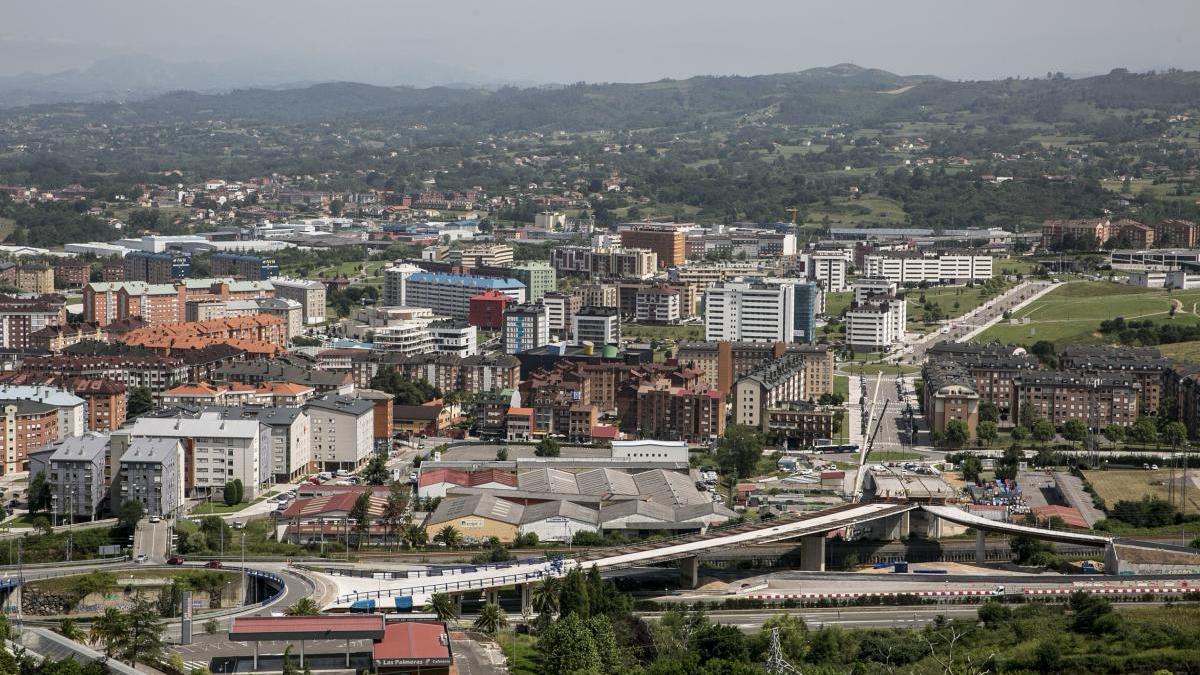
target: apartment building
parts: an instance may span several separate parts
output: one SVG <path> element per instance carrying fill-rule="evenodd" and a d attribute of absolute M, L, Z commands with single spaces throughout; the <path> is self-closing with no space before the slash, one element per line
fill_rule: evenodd
<path fill-rule="evenodd" d="M 548 314 L 549 328 L 552 333 L 565 336 L 573 324 L 573 317 L 581 308 L 581 298 L 575 293 L 552 291 L 543 295 L 541 302 L 546 306 Z"/>
<path fill-rule="evenodd" d="M 1148 249 L 1154 245 L 1155 239 L 1155 229 L 1142 223 L 1128 219 L 1122 219 L 1112 223 L 1112 229 L 1113 237 L 1119 242 L 1121 246 Z"/>
<path fill-rule="evenodd" d="M 901 285 L 919 283 L 961 283 L 990 279 L 993 275 L 993 258 L 987 255 L 957 254 L 948 253 L 934 254 L 913 254 L 896 252 L 866 255 L 864 275 L 870 278 L 883 278 Z"/>
<path fill-rule="evenodd" d="M 37 264 L 22 264 L 16 266 L 14 284 L 21 292 L 40 295 L 55 293 L 54 272 L 49 266 Z"/>
<path fill-rule="evenodd" d="M 183 445 L 184 457 L 183 480 L 186 494 L 193 497 L 210 497 L 216 499 L 222 497 L 225 483 L 240 479 L 244 489 L 244 498 L 248 501 L 255 499 L 262 491 L 261 485 L 268 477 L 267 457 L 263 452 L 263 435 L 257 420 L 230 420 L 214 413 L 201 413 L 193 417 L 179 415 L 172 417 L 139 417 L 130 425 L 112 434 L 113 459 L 118 461 L 138 438 L 173 439 Z"/>
<path fill-rule="evenodd" d="M 1170 369 L 1171 362 L 1154 348 L 1112 347 L 1100 345 L 1069 345 L 1060 352 L 1061 368 L 1086 373 L 1123 373 L 1132 376 L 1138 383 L 1139 413 L 1143 415 L 1157 415 L 1164 400 L 1164 373 Z"/>
<path fill-rule="evenodd" d="M 881 277 L 860 277 L 854 282 L 853 291 L 853 303 L 863 303 L 873 298 L 893 296 L 897 294 L 899 282 Z"/>
<path fill-rule="evenodd" d="M 617 287 L 611 284 L 583 284 L 575 289 L 575 293 L 580 297 L 582 306 L 603 307 L 620 308 L 619 293 Z"/>
<path fill-rule="evenodd" d="M 512 265 L 514 258 L 514 250 L 511 246 L 504 244 L 479 244 L 467 246 L 461 249 L 450 249 L 448 256 L 448 260 L 465 271 L 482 266 L 499 267 Z"/>
<path fill-rule="evenodd" d="M 767 411 L 791 402 L 809 400 L 809 394 L 805 379 L 807 368 L 807 360 L 803 354 L 785 354 L 780 358 L 769 362 L 738 378 L 733 388 L 733 419 L 736 424 L 758 427 L 765 431 L 769 417 Z"/>
<path fill-rule="evenodd" d="M 835 412 L 831 409 L 806 401 L 784 402 L 766 410 L 766 429 L 784 436 L 788 441 L 806 445 L 813 445 L 820 439 L 833 439 Z"/>
<path fill-rule="evenodd" d="M 1015 347 L 995 344 L 981 345 L 946 341 L 935 344 L 927 350 L 927 358 L 932 361 L 953 362 L 964 368 L 972 383 L 972 389 L 978 394 L 980 403 L 990 402 L 999 409 L 1001 416 L 1000 425 L 1015 425 L 1017 421 L 1011 414 L 1014 405 L 1015 389 L 1013 383 L 1021 374 L 1040 369 L 1041 365 L 1036 358 Z"/>
<path fill-rule="evenodd" d="M 637 389 L 637 431 L 647 438 L 669 441 L 685 441 L 691 443 L 707 443 L 723 437 L 725 430 L 725 408 L 724 397 L 717 391 L 704 386 L 678 387 L 667 377 L 640 384 Z"/>
<path fill-rule="evenodd" d="M 133 438 L 119 459 L 117 476 L 114 487 L 114 508 L 127 501 L 139 502 L 148 516 L 171 516 L 177 514 L 185 504 L 186 492 L 184 475 L 186 463 L 183 442 L 176 438 L 165 437 L 147 438 Z"/>
<path fill-rule="evenodd" d="M 405 379 L 424 380 L 443 391 L 464 391 L 477 394 L 495 389 L 516 388 L 520 378 L 520 363 L 514 356 L 497 354 L 475 355 L 461 358 L 448 354 L 433 353 L 413 356 L 384 355 L 379 364 L 380 368 L 394 367 Z"/>
<path fill-rule="evenodd" d="M 730 390 L 737 379 L 756 370 L 765 364 L 781 358 L 786 354 L 799 354 L 805 359 L 805 371 L 806 399 L 817 399 L 823 394 L 833 392 L 834 354 L 825 346 L 758 342 L 686 342 L 680 342 L 675 356 L 680 364 L 697 369 L 707 383 L 724 393 Z"/>
<path fill-rule="evenodd" d="M 26 373 L 44 375 L 108 380 L 113 381 L 129 389 L 145 387 L 157 396 L 176 384 L 189 380 L 189 365 L 179 357 L 123 355 L 119 356 L 50 356 L 25 358 L 22 369 Z"/>
<path fill-rule="evenodd" d="M 974 379 L 962 365 L 953 361 L 941 361 L 931 360 L 925 364 L 922 370 L 924 412 L 932 433 L 940 434 L 945 432 L 946 426 L 951 420 L 958 420 L 966 424 L 970 438 L 975 436 L 979 420 L 980 397 L 975 388 Z"/>
<path fill-rule="evenodd" d="M 434 352 L 449 354 L 459 358 L 463 358 L 477 354 L 478 350 L 477 328 L 466 321 L 449 319 L 430 322 L 427 329 L 433 341 Z"/>
<path fill-rule="evenodd" d="M 503 349 L 506 354 L 515 354 L 546 345 L 550 342 L 549 314 L 547 306 L 540 303 L 525 303 L 507 308 L 504 313 L 504 326 L 502 334 Z"/>
<path fill-rule="evenodd" d="M 657 258 L 657 264 L 659 268 L 668 268 L 684 264 L 686 260 L 686 236 L 683 231 L 669 227 L 635 226 L 631 229 L 627 229 L 620 232 L 620 238 L 622 249 L 645 249 L 653 252 Z"/>
<path fill-rule="evenodd" d="M 267 471 L 269 479 L 277 483 L 288 483 L 302 478 L 316 468 L 313 462 L 311 423 L 307 411 L 298 404 L 285 406 L 267 405 L 221 406 L 204 406 L 202 412 L 227 420 L 256 420 L 265 431 L 262 439 L 269 452 Z"/>
<path fill-rule="evenodd" d="M 324 323 L 326 319 L 326 288 L 322 282 L 278 276 L 270 279 L 270 284 L 274 290 L 274 296 L 285 299 L 293 300 L 301 304 L 304 323 L 308 325 Z"/>
<path fill-rule="evenodd" d="M 189 277 L 191 272 L 191 259 L 185 254 L 174 252 L 160 252 L 132 251 L 124 257 L 124 281 L 137 281 L 153 284 L 170 284 Z"/>
<path fill-rule="evenodd" d="M 1090 246 L 1101 247 L 1112 237 L 1112 224 L 1109 218 L 1049 220 L 1043 221 L 1041 245 L 1044 248 L 1055 248 L 1068 244 L 1075 246 L 1086 241 Z"/>
<path fill-rule="evenodd" d="M 406 305 L 431 308 L 436 315 L 465 320 L 469 319 L 471 298 L 487 291 L 495 291 L 506 295 L 519 304 L 525 302 L 526 292 L 525 285 L 515 279 L 508 279 L 422 272 L 409 276 L 407 280 Z"/>
<path fill-rule="evenodd" d="M 681 311 L 679 293 L 672 288 L 656 286 L 641 289 L 637 292 L 635 316 L 638 323 L 663 325 L 676 324 L 681 320 Z"/>
<path fill-rule="evenodd" d="M 599 278 L 617 277 L 645 279 L 655 274 L 659 266 L 659 259 L 655 252 L 646 248 L 593 248 L 578 246 L 555 247 L 551 252 L 551 266 L 560 274 L 589 276 Z"/>
<path fill-rule="evenodd" d="M 756 342 L 790 342 L 794 337 L 795 286 L 789 283 L 768 283 L 747 281 L 717 282 L 704 291 L 705 337 L 707 341 Z"/>
<path fill-rule="evenodd" d="M 383 294 L 384 304 L 388 306 L 407 306 L 407 280 L 415 274 L 423 273 L 422 268 L 406 263 L 398 263 L 383 270 L 384 281 Z"/>
<path fill-rule="evenodd" d="M 810 253 L 807 258 L 807 272 L 809 279 L 819 282 L 825 292 L 841 292 L 847 290 L 848 261 L 843 253 L 834 251 L 830 252 L 819 252 Z"/>
<path fill-rule="evenodd" d="M 1036 371 L 1023 374 L 1014 381 L 1015 393 L 1014 415 L 1019 421 L 1024 414 L 1033 419 L 1045 418 L 1057 427 L 1071 419 L 1079 419 L 1092 429 L 1100 429 L 1110 425 L 1131 426 L 1137 419 L 1141 385 L 1131 373 L 1116 372 L 1086 373 L 1077 371 L 1057 372 Z"/>
<path fill-rule="evenodd" d="M 225 276 L 253 280 L 265 281 L 280 275 L 280 268 L 274 258 L 264 256 L 226 252 L 212 254 L 209 260 L 212 274 L 219 276 Z"/>
<path fill-rule="evenodd" d="M 408 356 L 427 353 L 435 351 L 435 343 L 433 337 L 428 329 L 429 321 L 417 319 L 397 322 L 374 329 L 372 340 L 373 348 L 383 352 L 393 352 Z"/>
<path fill-rule="evenodd" d="M 577 343 L 590 342 L 597 345 L 619 344 L 621 337 L 621 325 L 619 313 L 615 308 L 601 307 L 584 307 L 573 315 L 570 333 Z"/>
<path fill-rule="evenodd" d="M 107 496 L 106 462 L 108 449 L 107 445 L 108 437 L 100 434 L 89 434 L 85 436 L 69 438 L 55 442 L 28 455 L 30 477 L 43 473 L 51 491 L 51 512 L 56 518 L 70 518 L 74 520 L 94 520 L 101 511 Z"/>
<path fill-rule="evenodd" d="M 261 281 L 240 281 L 229 278 L 185 279 L 167 284 L 152 284 L 140 281 L 120 282 L 93 282 L 85 286 L 83 302 L 84 320 L 104 326 L 134 317 L 139 317 L 150 324 L 178 323 L 186 320 L 188 302 L 251 300 L 275 297 L 276 292 L 272 283 Z"/>
<path fill-rule="evenodd" d="M 55 262 L 53 270 L 54 286 L 55 290 L 74 289 L 81 288 L 90 282 L 91 266 L 88 262 L 66 259 Z"/>
<path fill-rule="evenodd" d="M 1191 221 L 1175 219 L 1167 219 L 1159 222 L 1153 226 L 1155 244 L 1162 247 L 1173 247 L 1191 249 L 1200 247 L 1200 225 Z"/>
<path fill-rule="evenodd" d="M 903 339 L 907 320 L 906 301 L 902 298 L 891 297 L 885 298 L 875 296 L 872 300 L 862 303 L 854 303 L 848 308 L 845 316 L 846 334 L 845 344 L 853 349 L 869 351 L 887 351 Z"/>
<path fill-rule="evenodd" d="M 52 406 L 58 411 L 57 431 L 59 439 L 82 436 L 87 430 L 87 401 L 71 392 L 58 387 L 37 385 L 0 384 L 0 400 L 21 400 L 37 402 Z"/>
<path fill-rule="evenodd" d="M 160 325 L 153 325 L 130 331 L 120 338 L 120 342 L 132 347 L 137 347 L 169 353 L 174 350 L 202 348 L 214 344 L 228 344 L 247 351 L 258 351 L 257 342 L 271 347 L 270 352 L 282 351 L 287 345 L 287 327 L 281 318 L 265 314 L 252 315 L 193 322 L 183 322 Z"/>
<path fill-rule="evenodd" d="M 468 303 L 468 323 L 474 326 L 488 330 L 501 330 L 503 326 L 503 314 L 508 305 L 518 302 L 510 296 L 495 290 L 488 290 L 470 297 Z"/>
<path fill-rule="evenodd" d="M 67 324 L 67 315 L 64 301 L 56 296 L 44 296 L 33 298 L 20 298 L 12 296 L 0 295 L 0 348 L 15 350 L 26 350 L 34 347 L 34 334 L 48 327 L 61 326 Z"/>
<path fill-rule="evenodd" d="M 329 395 L 309 401 L 304 408 L 310 419 L 312 460 L 322 471 L 356 470 L 368 460 L 374 448 L 373 417 L 374 405 L 369 401 L 342 396 Z"/>
<path fill-rule="evenodd" d="M 29 454 L 47 444 L 60 439 L 58 427 L 59 411 L 55 406 L 36 401 L 16 399 L 0 399 L 0 454 L 3 458 L 3 470 L 0 475 L 4 475 L 28 470 Z"/>

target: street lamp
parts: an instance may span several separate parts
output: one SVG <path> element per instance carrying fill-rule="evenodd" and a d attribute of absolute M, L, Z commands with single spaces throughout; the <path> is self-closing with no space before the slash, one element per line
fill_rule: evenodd
<path fill-rule="evenodd" d="M 244 598 L 244 602 L 247 591 L 245 557 L 245 533 L 244 530 L 241 534 L 241 562 L 242 582 Z"/>

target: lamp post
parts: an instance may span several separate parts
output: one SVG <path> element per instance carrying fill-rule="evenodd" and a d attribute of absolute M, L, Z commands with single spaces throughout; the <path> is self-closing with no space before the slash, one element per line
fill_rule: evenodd
<path fill-rule="evenodd" d="M 242 579 L 244 598 L 248 590 L 247 585 L 247 576 L 245 562 L 245 534 L 244 530 L 241 534 L 241 565 Z"/>

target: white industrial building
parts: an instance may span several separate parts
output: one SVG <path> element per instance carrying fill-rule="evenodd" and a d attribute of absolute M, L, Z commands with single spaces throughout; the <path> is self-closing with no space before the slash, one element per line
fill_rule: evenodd
<path fill-rule="evenodd" d="M 719 282 L 704 291 L 705 341 L 760 342 L 788 342 L 792 340 L 794 323 L 795 304 L 794 299 L 795 285 L 787 283 L 771 283 L 745 281 Z"/>

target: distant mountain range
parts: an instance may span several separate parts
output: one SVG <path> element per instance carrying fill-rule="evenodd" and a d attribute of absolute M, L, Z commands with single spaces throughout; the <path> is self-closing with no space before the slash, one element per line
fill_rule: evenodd
<path fill-rule="evenodd" d="M 683 128 L 705 125 L 772 123 L 801 124 L 842 122 L 881 123 L 927 118 L 936 113 L 969 113 L 981 119 L 1027 118 L 1042 121 L 1093 121 L 1097 110 L 1188 110 L 1200 103 L 1200 72 L 1173 71 L 1152 75 L 1120 71 L 1088 78 L 954 82 L 929 75 L 905 76 L 847 64 L 788 73 L 756 76 L 707 76 L 657 82 L 529 87 L 378 86 L 351 82 L 330 82 L 300 86 L 244 88 L 216 93 L 177 91 L 135 99 L 131 96 L 114 101 L 42 105 L 38 111 L 69 110 L 86 113 L 94 121 L 128 124 L 234 119 L 278 123 L 348 122 L 468 128 L 485 133 L 536 129 Z M 120 78 L 103 76 L 103 68 L 93 82 L 115 87 Z M 87 78 L 82 74 L 60 77 L 63 88 Z M 146 70 L 140 82 L 148 86 L 157 80 Z"/>

